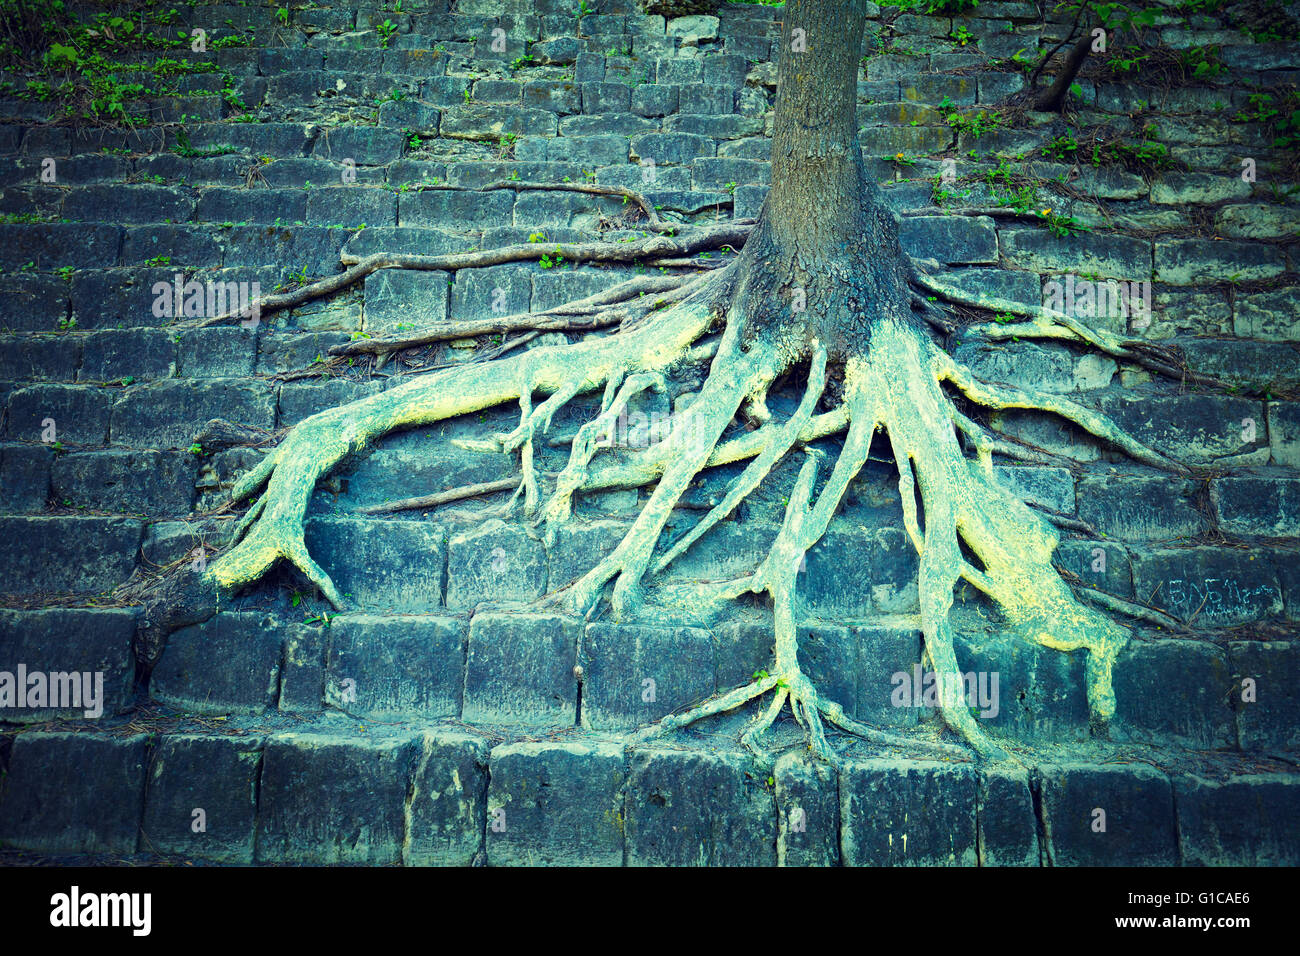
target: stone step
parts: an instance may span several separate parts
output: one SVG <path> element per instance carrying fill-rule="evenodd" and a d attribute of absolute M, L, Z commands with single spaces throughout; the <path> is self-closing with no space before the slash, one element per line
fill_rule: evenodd
<path fill-rule="evenodd" d="M 352 711 L 388 713 L 426 693 L 429 674 L 446 675 L 448 716 L 481 722 L 538 726 L 582 724 L 597 730 L 629 730 L 741 683 L 770 664 L 770 625 L 670 628 L 648 624 L 577 626 L 574 621 L 517 607 L 569 582 L 611 549 L 625 527 L 616 521 L 576 527 L 548 549 L 517 528 L 494 521 L 466 532 L 406 519 L 316 518 L 308 526 L 307 545 L 357 611 L 335 617 L 329 630 L 298 632 L 258 615 L 227 614 L 179 633 L 163 656 L 153 688 L 163 701 L 218 711 L 276 709 L 316 711 L 337 704 L 328 687 L 368 674 Z M 921 665 L 915 624 L 882 626 L 870 622 L 882 613 L 915 613 L 914 574 L 893 566 L 880 538 L 858 541 L 842 525 L 812 552 L 801 589 L 806 669 L 827 693 L 865 721 L 908 724 L 934 711 L 896 698 L 900 678 Z M 1264 654 L 1272 681 L 1300 666 L 1300 655 L 1287 645 L 1231 644 L 1166 639 L 1132 641 L 1115 667 L 1120 708 L 1111 730 L 1116 739 L 1222 747 L 1234 747 L 1245 725 L 1278 728 L 1275 745 L 1290 746 L 1279 697 L 1237 713 L 1226 703 L 1242 675 L 1262 680 L 1238 654 Z M 1079 578 L 1129 597 L 1135 592 L 1156 606 L 1208 629 L 1296 615 L 1296 581 L 1280 587 L 1277 574 L 1289 565 L 1286 550 L 1271 551 L 1272 564 L 1209 548 L 1139 550 L 1131 561 L 1125 550 L 1106 543 L 1066 542 L 1061 563 Z M 1023 739 L 1081 738 L 1088 727 L 1080 659 L 1020 643 L 1018 637 L 972 619 L 972 628 L 958 628 L 958 663 L 966 670 L 999 676 L 999 699 L 983 706 L 989 725 Z M 125 579 L 137 561 L 141 524 L 111 518 L 5 518 L 11 544 L 0 556 L 18 594 L 55 586 L 78 592 L 101 590 Z M 68 494 L 73 505 L 97 504 L 104 482 L 114 486 L 103 503 L 126 502 L 135 491 L 157 511 L 192 482 L 195 463 L 181 453 L 143 458 L 136 452 L 76 453 L 42 461 L 0 448 L 0 479 L 35 499 Z M 375 610 L 420 614 L 461 635 L 447 646 L 447 657 L 397 669 L 354 653 L 341 671 L 331 655 L 340 640 L 392 646 L 418 619 L 371 617 Z M 676 580 L 717 576 L 715 531 L 677 567 Z M 897 596 L 890 598 L 871 564 L 844 561 L 844 554 L 869 555 L 897 573 Z M 69 565 L 64 555 L 92 548 L 97 562 Z M 261 654 L 266 666 L 229 667 L 241 654 Z M 276 677 L 285 640 L 296 668 Z M 1166 693 L 1153 697 L 1141 689 L 1157 673 Z M 579 713 L 574 661 L 586 670 Z M 313 697 L 295 686 L 306 673 L 318 688 Z M 863 584 L 845 579 L 845 568 L 866 568 Z M 187 691 L 175 691 L 167 674 L 183 675 Z M 260 643 L 243 634 L 244 625 L 262 627 Z M 155 560 L 184 557 L 150 547 Z M 190 470 L 188 478 L 166 477 L 173 467 Z M 463 615 L 485 607 L 467 628 Z M 51 544 L 32 549 L 33 535 Z M 188 499 L 173 505 L 183 515 Z M 492 476 L 466 473 L 466 481 Z"/>
<path fill-rule="evenodd" d="M 981 770 L 972 765 L 866 755 L 847 757 L 838 772 L 789 752 L 767 772 L 745 754 L 725 750 L 625 745 L 613 738 L 581 733 L 553 741 L 491 743 L 474 733 L 438 724 L 359 730 L 353 723 L 327 721 L 233 736 L 199 732 L 123 735 L 35 732 L 17 735 L 0 788 L 0 845 L 49 854 L 142 852 L 229 863 L 512 865 L 1295 865 L 1300 837 L 1300 777 L 1273 769 L 1214 778 L 1137 764 L 1040 763 L 1027 770 Z M 1099 841 L 1092 825 L 1103 810 L 1108 838 Z"/>

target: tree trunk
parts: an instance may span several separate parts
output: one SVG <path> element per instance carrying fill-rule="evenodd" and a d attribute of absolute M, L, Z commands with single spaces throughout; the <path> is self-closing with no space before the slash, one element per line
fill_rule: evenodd
<path fill-rule="evenodd" d="M 1034 110 L 1045 112 L 1057 112 L 1061 110 L 1071 86 L 1074 80 L 1091 50 L 1093 39 L 1091 32 L 1085 32 L 1070 51 L 1062 68 L 1052 85 L 1036 97 L 1032 104 Z"/>
<path fill-rule="evenodd" d="M 737 299 L 747 342 L 767 336 L 784 352 L 806 356 L 814 339 L 825 345 L 833 359 L 865 352 L 870 323 L 862 322 L 863 315 L 911 320 L 905 263 L 898 241 L 897 226 L 877 186 L 865 175 L 857 138 L 857 82 L 866 12 L 866 0 L 790 0 L 786 7 L 782 32 L 771 160 L 772 185 L 755 228 L 738 263 Z"/>
<path fill-rule="evenodd" d="M 771 188 L 762 216 L 774 243 L 787 248 L 801 248 L 808 257 L 828 254 L 856 239 L 854 211 L 862 204 L 862 169 L 856 135 L 856 89 L 860 50 L 865 21 L 865 0 L 838 0 L 834 2 L 791 1 L 787 6 L 782 31 L 771 155 Z"/>

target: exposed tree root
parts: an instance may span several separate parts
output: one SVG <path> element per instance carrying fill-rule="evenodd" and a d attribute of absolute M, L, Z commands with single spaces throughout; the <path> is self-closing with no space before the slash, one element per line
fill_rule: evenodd
<path fill-rule="evenodd" d="M 1093 537 L 1097 537 L 1097 530 L 1084 521 L 1062 514 L 1035 501 L 1026 499 L 1026 504 L 1037 511 L 1048 521 L 1056 527 L 1078 532 Z"/>
<path fill-rule="evenodd" d="M 691 275 L 638 276 L 595 295 L 540 312 L 516 314 L 486 319 L 443 322 L 426 326 L 416 333 L 398 336 L 354 340 L 330 348 L 329 354 L 344 356 L 367 354 L 378 355 L 439 342 L 488 334 L 503 334 L 523 330 L 550 331 L 589 331 L 625 322 L 684 297 L 689 291 L 687 287 L 699 278 Z"/>
<path fill-rule="evenodd" d="M 553 245 L 522 243 L 489 250 L 433 255 L 379 253 L 361 258 L 343 255 L 340 260 L 348 267 L 343 271 L 285 292 L 262 297 L 252 305 L 259 317 L 306 303 L 349 287 L 377 270 L 386 268 L 449 271 L 536 260 L 555 251 Z M 730 246 L 736 249 L 743 245 L 752 226 L 739 222 L 730 222 L 717 226 L 692 228 L 678 236 L 658 235 L 630 242 L 604 241 L 562 244 L 562 253 L 568 261 L 576 262 L 629 263 L 668 257 L 689 256 Z M 198 328 L 246 320 L 249 310 L 233 311 L 177 325 L 183 328 Z"/>
<path fill-rule="evenodd" d="M 554 545 L 559 527 L 571 516 L 573 495 L 580 490 L 591 488 L 589 466 L 599 449 L 612 441 L 612 432 L 619 418 L 626 410 L 631 399 L 649 389 L 662 391 L 664 387 L 662 375 L 657 371 L 635 374 L 625 379 L 620 376 L 612 377 L 607 381 L 601 414 L 583 426 L 572 440 L 570 460 L 558 477 L 555 491 L 547 505 L 543 516 L 546 523 L 545 541 L 548 546 Z"/>
<path fill-rule="evenodd" d="M 807 428 L 825 386 L 826 352 L 819 346 L 815 350 L 806 391 L 796 411 L 786 423 L 777 427 L 756 457 L 735 481 L 722 501 L 717 505 L 686 535 L 673 545 L 659 561 L 655 570 L 660 571 L 684 552 L 711 528 L 730 514 L 748 494 L 755 490 L 777 462 L 781 460 L 794 445 L 802 431 Z"/>
<path fill-rule="evenodd" d="M 929 206 L 907 210 L 903 215 L 908 218 L 917 217 L 947 216 L 1000 218 L 1030 221 L 1041 223 L 1043 219 L 1039 213 L 1032 211 L 1023 211 L 1010 207 L 988 206 L 963 206 L 959 207 Z"/>
<path fill-rule="evenodd" d="M 1181 474 L 1189 474 L 1191 470 L 1162 453 L 1139 442 L 1104 415 L 1062 397 L 1003 384 L 986 383 L 978 379 L 967 369 L 944 353 L 936 351 L 935 363 L 941 379 L 953 383 L 972 400 L 994 409 L 1016 408 L 1050 412 L 1076 424 L 1093 435 L 1117 446 L 1136 460 L 1160 469 Z"/>
<path fill-rule="evenodd" d="M 1146 344 L 1089 329 L 1069 316 L 1000 299 L 974 298 L 900 263 L 870 272 L 872 249 L 836 232 L 818 239 L 824 249 L 850 250 L 805 263 L 796 241 L 782 234 L 792 217 L 775 216 L 741 256 L 718 271 L 670 282 L 635 280 L 541 316 L 496 320 L 492 330 L 526 328 L 531 336 L 549 321 L 618 314 L 621 334 L 452 368 L 306 419 L 233 489 L 235 500 L 251 499 L 231 549 L 210 565 L 207 582 L 226 592 L 254 582 L 282 558 L 299 568 L 337 609 L 344 603 L 333 583 L 306 551 L 302 524 L 315 483 L 343 459 L 390 432 L 517 401 L 519 424 L 510 432 L 464 446 L 519 457 L 518 478 L 492 483 L 490 490 L 515 490 L 503 513 L 518 507 L 542 524 L 550 544 L 571 515 L 574 495 L 602 488 L 655 486 L 647 502 L 617 547 L 577 581 L 547 598 L 589 618 L 607 603 L 616 619 L 638 611 L 646 581 L 667 567 L 757 489 L 794 448 L 848 428 L 842 448 L 814 501 L 819 454 L 808 448 L 776 539 L 759 568 L 745 578 L 695 589 L 702 612 L 747 593 L 767 595 L 774 605 L 775 673 L 662 722 L 661 732 L 731 709 L 770 692 L 773 697 L 743 738 L 752 750 L 787 703 L 818 757 L 835 760 L 824 722 L 881 743 L 911 743 L 865 726 L 822 697 L 798 664 L 796 581 L 804 556 L 824 535 L 850 483 L 866 464 L 875 431 L 886 430 L 894 451 L 905 530 L 919 557 L 918 590 L 925 659 L 944 689 L 938 706 L 946 725 L 984 758 L 1008 756 L 979 726 L 965 702 L 950 616 L 957 582 L 965 580 L 1000 605 L 1019 637 L 1047 648 L 1086 653 L 1087 694 L 1094 723 L 1100 730 L 1116 711 L 1110 671 L 1127 633 L 1114 621 L 1077 599 L 1051 561 L 1059 538 L 1051 524 L 998 482 L 992 454 L 1039 462 L 1057 459 L 1004 438 L 957 410 L 944 385 L 989 409 L 1022 408 L 1055 413 L 1145 463 L 1180 473 L 1187 469 L 1132 437 L 1105 416 L 1061 397 L 981 380 L 930 341 L 909 306 L 918 305 L 929 324 L 951 331 L 936 309 L 909 293 L 908 281 L 950 301 L 1028 316 L 1024 323 L 975 329 L 983 337 L 1063 338 L 1175 375 L 1172 357 Z M 633 398 L 648 390 L 665 391 L 674 365 L 712 361 L 702 388 L 658 445 L 612 462 L 598 457 Z M 378 268 L 458 269 L 537 257 L 537 245 L 450 256 L 368 257 L 340 275 L 280 298 L 279 308 L 331 291 Z M 631 261 L 741 243 L 749 229 L 734 224 L 681 237 L 656 236 L 639 242 L 575 244 L 563 250 L 573 260 Z M 533 453 L 557 413 L 577 395 L 603 388 L 600 412 L 570 439 L 570 459 L 543 503 Z M 719 502 L 656 559 L 666 522 L 701 469 L 751 459 Z M 773 382 L 805 361 L 809 370 L 802 400 L 787 421 L 775 421 L 765 401 Z M 476 486 L 394 504 L 438 504 L 490 489 Z M 892 219 L 877 209 L 871 236 L 896 245 Z M 722 438 L 738 413 L 760 427 L 724 442 Z M 472 328 L 462 323 L 421 333 L 420 343 Z M 347 348 L 381 355 L 413 338 Z M 1151 620 L 1142 609 L 1097 599 L 1111 610 Z M 830 392 L 833 409 L 815 414 Z"/>
<path fill-rule="evenodd" d="M 977 391 L 948 358 L 912 330 L 888 323 L 874 329 L 870 356 L 846 369 L 845 406 L 849 411 L 849 433 L 839 459 L 815 507 L 807 506 L 816 469 L 815 458 L 806 463 L 791 497 L 783 527 L 766 560 L 751 577 L 712 589 L 717 599 L 764 591 L 771 595 L 775 610 L 776 648 L 775 674 L 663 721 L 663 729 L 679 727 L 742 704 L 771 690 L 773 702 L 744 736 L 751 747 L 787 702 L 805 729 L 814 753 L 830 758 L 820 717 L 857 734 L 863 730 L 818 696 L 798 668 L 792 587 L 804 553 L 822 536 L 848 483 L 867 460 L 871 433 L 879 426 L 888 431 L 895 448 L 906 528 L 920 556 L 919 588 L 926 658 L 947 688 L 962 687 L 949 619 L 955 583 L 964 578 L 1002 606 L 1024 639 L 1061 651 L 1086 650 L 1088 698 L 1095 723 L 1103 727 L 1115 712 L 1110 670 L 1126 638 L 1123 628 L 1078 602 L 1051 563 L 1057 536 L 1024 504 L 996 482 L 987 453 L 974 462 L 961 453 L 951 424 L 957 415 L 940 384 L 955 377 Z M 706 527 L 733 506 L 789 445 L 789 431 L 805 428 L 802 404 L 789 424 L 771 428 L 757 460 L 736 481 L 725 500 L 700 523 Z M 950 696 L 940 704 L 945 721 L 984 757 L 1007 756 L 979 728 L 964 702 Z M 1055 405 L 1052 410 L 1083 419 L 1081 423 L 1137 453 L 1144 449 L 1118 429 L 1074 405 Z M 699 535 L 693 530 L 658 563 L 661 569 Z M 807 395 L 820 393 L 819 360 L 815 357 Z M 918 489 L 926 510 L 923 527 L 915 500 Z M 981 564 L 977 568 L 962 554 L 963 543 Z M 999 400 L 991 392 L 972 397 Z"/>
<path fill-rule="evenodd" d="M 1076 593 L 1085 599 L 1109 610 L 1135 619 L 1149 622 L 1171 631 L 1183 631 L 1188 630 L 1181 622 L 1155 609 L 1119 598 L 1106 592 L 1090 588 L 1081 588 Z"/>
<path fill-rule="evenodd" d="M 789 497 L 782 527 L 767 556 L 753 575 L 720 589 L 720 596 L 735 597 L 746 592 L 770 594 L 774 608 L 775 650 L 775 677 L 767 677 L 663 722 L 669 730 L 737 706 L 772 689 L 776 691 L 769 706 L 742 736 L 742 744 L 757 752 L 757 743 L 787 703 L 808 737 L 810 751 L 831 763 L 837 759 L 825 735 L 823 716 L 845 731 L 871 730 L 847 717 L 840 706 L 823 699 L 799 667 L 795 596 L 796 580 L 807 550 L 822 537 L 850 481 L 867 461 L 876 415 L 870 398 L 860 394 L 861 381 L 852 369 L 846 376 L 846 404 L 850 409 L 850 425 L 844 448 L 816 504 L 810 503 L 820 455 L 810 450 Z M 735 506 L 790 446 L 789 438 L 807 418 L 807 409 L 821 392 L 826 353 L 815 352 L 809 386 L 800 408 L 785 427 L 776 431 L 773 442 L 739 478 L 722 505 L 703 520 L 701 526 L 707 526 L 716 514 Z M 665 558 L 664 565 L 684 549 L 676 547 Z M 853 417 L 859 409 L 866 412 L 860 417 Z M 694 540 L 695 531 L 683 541 Z"/>
<path fill-rule="evenodd" d="M 959 376 L 959 366 L 947 355 L 911 332 L 887 324 L 873 335 L 871 373 L 885 381 L 878 417 L 891 436 L 897 460 L 906 527 L 920 555 L 918 582 L 926 655 L 940 679 L 959 681 L 949 618 L 955 582 L 962 577 L 1000 604 L 1024 639 L 1062 651 L 1087 650 L 1088 696 L 1094 720 L 1104 724 L 1115 712 L 1110 668 L 1126 636 L 1114 623 L 1079 604 L 1050 562 L 1058 536 L 1020 500 L 998 484 L 987 459 L 972 461 L 962 454 L 952 426 L 951 406 L 940 384 Z M 993 753 L 963 703 L 943 706 L 944 719 L 978 748 Z M 1125 438 L 1118 428 L 1090 423 L 1119 441 Z M 924 526 L 913 505 L 918 490 L 924 507 Z M 983 567 L 972 566 L 961 550 L 963 543 Z M 1077 406 L 1057 412 L 1088 411 Z"/>
<path fill-rule="evenodd" d="M 964 579 L 1002 608 L 1012 633 L 1033 645 L 1084 655 L 1090 714 L 1099 733 L 1116 711 L 1111 672 L 1127 630 L 1077 596 L 1051 561 L 1059 538 L 1052 524 L 999 482 L 994 453 L 1034 461 L 1054 460 L 979 424 L 957 408 L 949 387 L 988 409 L 1025 408 L 1057 414 L 1147 464 L 1183 473 L 1187 470 L 1096 412 L 1062 397 L 981 380 L 931 341 L 923 323 L 950 334 L 956 327 L 924 293 L 964 306 L 1013 312 L 1027 321 L 966 330 L 976 338 L 1061 338 L 1187 381 L 1174 352 L 1091 328 L 1064 314 L 989 297 L 970 296 L 923 272 L 936 266 L 902 256 L 895 219 L 863 169 L 854 118 L 866 0 L 829 4 L 791 0 L 783 25 L 771 154 L 773 183 L 756 227 L 740 222 L 681 229 L 665 224 L 639 194 L 613 187 L 572 187 L 581 192 L 612 192 L 638 204 L 656 234 L 636 241 L 573 243 L 560 250 L 569 262 L 691 262 L 696 254 L 745 245 L 741 256 L 672 288 L 636 281 L 541 316 L 515 316 L 486 325 L 450 323 L 414 336 L 346 347 L 345 354 L 386 354 L 445 336 L 522 330 L 521 336 L 486 354 L 496 356 L 545 328 L 620 324 L 619 334 L 449 368 L 303 420 L 234 487 L 233 499 L 250 502 L 229 549 L 209 564 L 198 595 L 168 598 L 145 629 L 150 647 L 167 624 L 197 620 L 221 596 L 257 581 L 282 558 L 297 567 L 339 609 L 343 598 L 305 546 L 304 519 L 315 485 L 328 471 L 386 434 L 508 403 L 519 404 L 515 429 L 465 446 L 518 457 L 518 477 L 489 486 L 515 492 L 507 505 L 535 518 L 551 541 L 571 517 L 574 496 L 599 488 L 654 486 L 648 501 L 616 548 L 575 583 L 547 597 L 579 615 L 631 616 L 641 607 L 645 585 L 743 502 L 798 448 L 806 451 L 775 540 L 756 570 L 738 580 L 703 584 L 684 596 L 705 616 L 746 593 L 770 597 L 774 611 L 774 673 L 664 721 L 652 733 L 677 728 L 771 694 L 742 740 L 752 750 L 788 704 L 816 756 L 834 761 L 827 723 L 879 743 L 912 748 L 922 743 L 864 726 L 822 696 L 799 665 L 797 581 L 806 553 L 824 536 L 850 484 L 868 462 L 875 432 L 886 431 L 894 452 L 904 529 L 918 557 L 917 587 L 924 660 L 938 677 L 942 720 L 979 756 L 997 759 L 1008 754 L 983 731 L 967 705 L 950 621 L 956 586 Z M 291 307 L 347 287 L 380 268 L 454 270 L 536 260 L 554 247 L 519 243 L 499 249 L 444 255 L 343 256 L 344 272 L 258 302 L 261 314 Z M 648 390 L 671 391 L 681 365 L 709 363 L 709 374 L 664 441 L 637 453 L 601 456 L 631 400 Z M 566 402 L 603 388 L 600 411 L 571 438 L 569 460 L 544 502 L 534 452 Z M 748 461 L 718 502 L 677 542 L 660 545 L 668 519 L 702 468 Z M 780 421 L 767 406 L 768 392 L 782 376 L 807 367 L 807 382 L 792 416 Z M 820 453 L 807 443 L 848 429 L 819 492 Z M 1110 610 L 1151 621 L 1156 612 L 1095 592 L 1084 596 Z M 439 503 L 488 489 L 479 485 L 424 498 Z M 558 188 L 544 184 L 501 182 L 485 189 Z M 739 415 L 755 429 L 723 440 Z M 811 44 L 795 56 L 794 24 Z M 200 321 L 204 325 L 240 318 L 228 314 Z M 968 751 L 938 744 L 947 757 Z"/>
<path fill-rule="evenodd" d="M 1077 600 L 1050 562 L 1058 539 L 1041 517 L 996 482 L 993 452 L 1040 460 L 1032 450 L 1001 440 L 956 409 L 941 387 L 949 381 L 974 401 L 991 408 L 1022 407 L 1054 412 L 1123 449 L 1138 460 L 1176 470 L 1178 464 L 1133 439 L 1103 416 L 1062 398 L 980 381 L 913 327 L 890 320 L 875 324 L 867 353 L 845 361 L 842 404 L 830 412 L 813 414 L 825 387 L 828 353 L 814 342 L 805 394 L 793 416 L 722 443 L 721 436 L 744 402 L 762 419 L 766 389 L 789 363 L 772 350 L 740 346 L 740 321 L 728 321 L 717 345 L 696 344 L 722 317 L 717 299 L 730 285 L 704 283 L 682 302 L 609 339 L 529 352 L 513 359 L 450 370 L 308 418 L 238 484 L 233 495 L 241 500 L 266 487 L 240 523 L 235 547 L 210 565 L 210 581 L 227 591 L 255 581 L 280 557 L 296 565 L 337 608 L 344 603 L 328 576 L 309 556 L 302 538 L 305 510 L 316 481 L 341 460 L 389 431 L 424 424 L 513 400 L 520 404 L 519 427 L 484 443 L 484 450 L 520 454 L 520 478 L 367 509 L 372 512 L 420 504 L 434 505 L 490 490 L 515 488 L 527 514 L 537 514 L 551 540 L 570 515 L 573 494 L 600 488 L 657 484 L 650 500 L 618 547 L 576 583 L 555 596 L 576 613 L 592 615 L 611 581 L 610 605 L 617 618 L 636 611 L 645 579 L 659 572 L 726 516 L 796 447 L 848 427 L 844 446 L 819 497 L 811 501 L 818 456 L 810 452 L 788 504 L 782 528 L 765 561 L 746 579 L 701 588 L 701 600 L 715 603 L 747 592 L 767 594 L 773 600 L 776 644 L 775 674 L 662 722 L 661 730 L 680 727 L 773 691 L 773 699 L 744 737 L 751 748 L 788 702 L 818 756 L 833 760 L 823 721 L 882 743 L 901 744 L 906 740 L 864 727 L 820 696 L 798 667 L 794 588 L 803 555 L 823 536 L 847 488 L 867 460 L 874 431 L 887 430 L 895 451 L 905 528 L 920 557 L 918 584 L 926 660 L 948 688 L 961 686 L 949 616 L 956 583 L 963 578 L 999 604 L 1025 640 L 1062 651 L 1086 650 L 1089 703 L 1096 723 L 1103 726 L 1115 711 L 1110 669 L 1126 637 L 1122 627 Z M 630 461 L 594 465 L 618 417 L 637 393 L 665 387 L 663 372 L 687 356 L 704 357 L 717 349 L 705 386 L 665 440 Z M 604 387 L 601 412 L 572 437 L 570 460 L 546 503 L 540 503 L 531 450 L 558 410 L 578 393 Z M 752 458 L 721 500 L 684 536 L 654 560 L 665 523 L 691 481 L 703 468 Z M 946 723 L 983 757 L 1006 756 L 977 725 L 964 701 L 951 696 L 940 705 Z M 1142 609 L 1116 606 L 1101 597 L 1107 608 L 1151 620 Z M 967 458 L 959 434 L 976 450 Z M 548 396 L 534 407 L 533 394 Z"/>
<path fill-rule="evenodd" d="M 616 578 L 611 601 L 616 615 L 627 614 L 639 604 L 641 585 L 662 530 L 678 499 L 709 460 L 721 436 L 745 398 L 767 387 L 781 370 L 776 356 L 757 349 L 747 353 L 740 348 L 740 323 L 729 323 L 705 385 L 665 443 L 670 456 L 652 495 L 619 545 L 571 588 L 566 601 L 576 612 L 590 615 L 606 583 Z"/>
<path fill-rule="evenodd" d="M 359 401 L 314 415 L 298 424 L 278 447 L 236 484 L 231 497 L 241 501 L 266 488 L 242 523 L 237 536 L 248 532 L 235 547 L 211 565 L 208 576 L 222 589 L 233 589 L 256 580 L 281 557 L 293 563 L 312 581 L 335 607 L 343 607 L 343 600 L 327 574 L 309 557 L 303 539 L 303 518 L 316 482 L 343 459 L 390 431 L 426 424 L 529 396 L 536 392 L 570 395 L 596 388 L 632 370 L 659 370 L 677 360 L 716 320 L 708 294 L 697 294 L 654 321 L 617 337 L 562 347 L 540 348 L 503 361 L 451 369 L 419 379 Z M 533 424 L 525 427 L 517 448 L 530 441 Z M 524 407 L 525 422 L 531 421 L 531 411 Z"/>
<path fill-rule="evenodd" d="M 972 295 L 930 276 L 918 272 L 913 279 L 921 287 L 950 303 L 1026 317 L 1030 321 L 1004 324 L 990 323 L 967 327 L 966 333 L 988 340 L 1025 339 L 1055 339 L 1082 343 L 1110 356 L 1134 363 L 1176 380 L 1219 387 L 1225 384 L 1216 379 L 1194 373 L 1180 366 L 1176 355 L 1168 349 L 1140 339 L 1123 338 L 1107 331 L 1088 327 L 1072 316 L 1050 309 L 989 295 Z"/>
<path fill-rule="evenodd" d="M 428 495 L 397 500 L 359 508 L 356 513 L 365 514 L 383 514 L 406 510 L 438 507 L 444 504 L 508 490 L 516 490 L 520 484 L 520 478 L 509 478 L 496 481 L 463 486 Z"/>
<path fill-rule="evenodd" d="M 988 473 L 992 473 L 992 454 L 996 452 L 1010 458 L 1038 464 L 1058 465 L 1067 460 L 1054 455 L 1011 441 L 1000 438 L 989 429 L 975 422 L 954 407 L 951 410 L 951 417 L 958 430 L 975 450 L 978 458 Z"/>

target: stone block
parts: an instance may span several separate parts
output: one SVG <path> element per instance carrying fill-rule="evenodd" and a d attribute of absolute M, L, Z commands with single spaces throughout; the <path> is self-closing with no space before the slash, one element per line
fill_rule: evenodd
<path fill-rule="evenodd" d="M 487 799 L 486 847 L 488 865 L 547 866 L 622 866 L 624 830 L 623 807 L 627 776 L 622 746 L 614 743 L 545 742 L 509 744 L 493 749 L 490 762 L 491 778 Z"/>
<path fill-rule="evenodd" d="M 577 682 L 573 669 L 576 663 L 576 648 L 581 622 L 555 614 L 521 613 L 484 613 L 475 614 L 469 632 L 467 666 L 462 719 L 468 723 L 483 722 L 541 727 L 574 726 L 576 714 Z"/>

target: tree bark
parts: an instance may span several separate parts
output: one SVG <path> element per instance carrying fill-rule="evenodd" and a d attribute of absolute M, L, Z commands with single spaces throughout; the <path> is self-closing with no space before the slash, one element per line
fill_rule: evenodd
<path fill-rule="evenodd" d="M 782 32 L 771 155 L 771 187 L 761 219 L 777 246 L 805 249 L 808 256 L 830 253 L 856 238 L 854 211 L 862 201 L 862 167 L 856 137 L 856 88 L 861 41 L 866 19 L 866 0 L 791 0 L 786 9 Z"/>
<path fill-rule="evenodd" d="M 897 225 L 878 187 L 866 176 L 857 137 L 857 84 L 867 3 L 863 0 L 790 0 L 786 7 L 781 40 L 771 162 L 772 185 L 755 228 L 737 264 L 737 297 L 747 343 L 765 336 L 789 354 L 810 355 L 813 340 L 825 345 L 834 360 L 865 351 L 873 321 L 888 316 L 911 323 L 906 261 L 898 242 Z"/>
<path fill-rule="evenodd" d="M 1060 72 L 1051 86 L 1038 95 L 1031 105 L 1034 110 L 1045 112 L 1060 112 L 1074 80 L 1091 50 L 1093 39 L 1092 32 L 1085 32 L 1070 51 Z"/>

